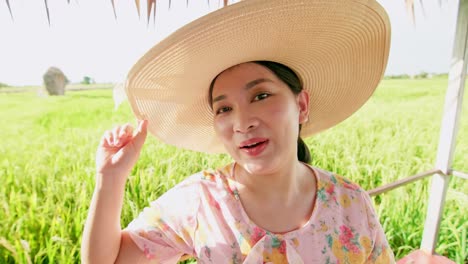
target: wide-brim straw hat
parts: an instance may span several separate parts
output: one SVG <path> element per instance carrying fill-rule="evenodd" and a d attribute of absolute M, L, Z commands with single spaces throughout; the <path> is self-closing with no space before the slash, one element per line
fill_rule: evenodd
<path fill-rule="evenodd" d="M 213 114 L 208 101 L 209 86 L 213 79 L 224 70 L 240 63 L 259 60 L 274 61 L 288 66 L 299 75 L 304 88 L 310 93 L 310 111 L 308 123 L 303 124 L 301 134 L 303 138 L 333 126 L 349 117 L 366 102 L 375 90 L 385 71 L 390 47 L 390 22 L 385 10 L 375 0 L 245 0 L 206 15 L 184 26 L 154 46 L 130 70 L 125 86 L 126 93 L 133 112 L 138 119 L 147 119 L 149 131 L 165 143 L 187 149 L 210 153 L 225 152 L 223 145 L 216 136 L 213 125 Z"/>

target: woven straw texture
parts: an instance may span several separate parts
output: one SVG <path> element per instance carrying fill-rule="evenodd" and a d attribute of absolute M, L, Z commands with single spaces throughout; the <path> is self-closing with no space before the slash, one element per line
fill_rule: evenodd
<path fill-rule="evenodd" d="M 192 150 L 210 153 L 224 152 L 224 148 L 216 137 L 213 127 L 213 115 L 208 102 L 208 90 L 212 79 L 225 69 L 240 63 L 257 60 L 269 60 L 287 65 L 299 75 L 304 86 L 310 93 L 310 113 L 308 122 L 303 125 L 301 134 L 303 138 L 333 126 L 347 118 L 364 104 L 373 93 L 384 73 L 388 57 L 390 41 L 390 23 L 386 12 L 376 1 L 370 0 L 267 0 L 245 0 L 209 14 L 187 25 L 160 42 L 144 55 L 133 67 L 128 76 L 125 89 L 134 114 L 138 119 L 149 119 L 149 131 L 165 143 Z"/>

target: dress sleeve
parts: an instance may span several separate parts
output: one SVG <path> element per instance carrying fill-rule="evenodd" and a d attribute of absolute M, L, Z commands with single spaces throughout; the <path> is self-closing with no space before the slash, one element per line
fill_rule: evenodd
<path fill-rule="evenodd" d="M 177 263 L 183 255 L 194 255 L 193 237 L 197 226 L 197 212 L 200 204 L 199 191 L 200 188 L 196 181 L 191 180 L 196 177 L 192 176 L 170 190 L 154 201 L 140 213 L 138 217 L 131 222 L 125 230 L 128 231 L 130 236 L 137 246 L 143 251 L 147 258 L 152 260 L 156 263 Z"/>
<path fill-rule="evenodd" d="M 372 248 L 370 253 L 368 257 L 368 263 L 380 263 L 384 264 L 391 263 L 395 263 L 394 254 L 390 247 L 383 229 L 380 223 L 377 215 L 375 211 L 370 197 L 367 192 L 363 191 L 362 194 L 366 209 L 367 214 L 367 218 L 370 232 L 372 236 Z"/>

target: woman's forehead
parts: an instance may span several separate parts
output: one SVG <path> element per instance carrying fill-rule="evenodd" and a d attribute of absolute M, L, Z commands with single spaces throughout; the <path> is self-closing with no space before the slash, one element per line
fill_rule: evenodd
<path fill-rule="evenodd" d="M 275 81 L 278 79 L 274 73 L 267 68 L 261 65 L 252 62 L 248 62 L 233 66 L 227 69 L 218 75 L 214 83 L 213 89 L 213 93 L 219 89 L 223 90 L 232 85 L 239 86 L 239 85 L 244 86 L 249 83 L 256 82 L 261 82 L 258 80 L 266 80 Z"/>
<path fill-rule="evenodd" d="M 253 62 L 244 62 L 246 63 L 241 63 L 230 67 L 225 70 L 218 75 L 218 78 L 222 76 L 229 75 L 229 74 L 246 75 L 265 74 L 269 74 L 273 75 L 273 73 L 266 67 L 257 63 Z"/>

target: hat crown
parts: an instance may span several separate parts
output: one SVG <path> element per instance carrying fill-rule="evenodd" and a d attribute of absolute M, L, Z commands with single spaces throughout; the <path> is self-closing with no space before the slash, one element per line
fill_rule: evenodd
<path fill-rule="evenodd" d="M 352 0 L 303 1 L 293 0 L 246 0 L 215 11 L 183 27 L 156 45 L 141 58 L 130 71 L 126 85 L 127 96 L 136 117 L 149 119 L 149 131 L 165 143 L 188 149 L 210 153 L 223 152 L 224 148 L 216 136 L 213 126 L 213 114 L 208 103 L 208 90 L 211 82 L 220 72 L 234 65 L 249 61 L 268 60 L 286 65 L 297 73 L 310 95 L 310 120 L 302 126 L 301 136 L 306 137 L 335 125 L 348 117 L 362 106 L 372 94 L 384 73 L 388 58 L 390 41 L 390 24 L 386 12 L 376 1 Z"/>

